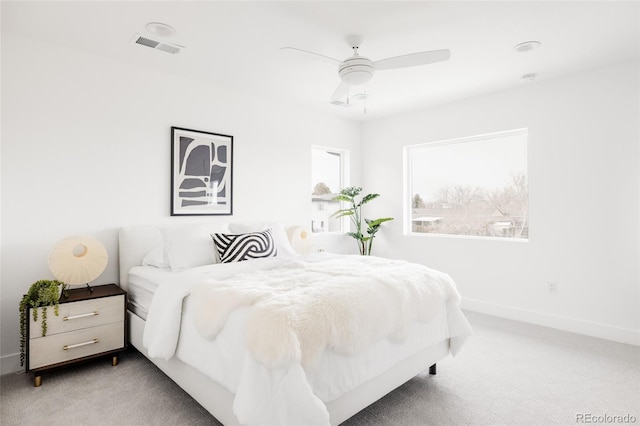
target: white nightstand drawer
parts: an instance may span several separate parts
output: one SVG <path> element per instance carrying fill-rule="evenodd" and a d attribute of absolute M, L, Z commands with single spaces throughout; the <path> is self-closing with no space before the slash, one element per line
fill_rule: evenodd
<path fill-rule="evenodd" d="M 52 335 L 48 333 L 46 337 L 35 338 L 30 340 L 30 348 L 29 369 L 34 369 L 112 350 L 124 348 L 124 331 L 123 320 L 119 322 Z"/>
<path fill-rule="evenodd" d="M 107 297 L 96 299 L 79 301 L 71 303 L 61 303 L 59 306 L 59 316 L 55 316 L 53 307 L 47 307 L 47 337 L 60 333 L 92 327 L 117 322 L 122 322 L 124 317 L 124 294 L 112 297 Z M 42 338 L 42 331 L 41 327 L 42 319 L 42 308 L 38 308 L 38 322 L 33 322 L 32 315 L 31 309 L 29 312 L 30 339 Z"/>

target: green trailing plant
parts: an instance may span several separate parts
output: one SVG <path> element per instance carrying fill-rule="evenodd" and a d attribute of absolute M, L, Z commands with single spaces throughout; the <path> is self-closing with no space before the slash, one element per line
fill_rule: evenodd
<path fill-rule="evenodd" d="M 379 230 L 382 223 L 393 220 L 393 218 L 387 217 L 374 220 L 363 218 L 362 211 L 362 206 L 380 196 L 377 194 L 367 194 L 357 201 L 356 197 L 362 192 L 362 187 L 348 187 L 341 190 L 340 192 L 333 200 L 349 203 L 349 207 L 339 210 L 332 215 L 338 218 L 348 216 L 355 228 L 355 232 L 349 232 L 346 234 L 357 240 L 358 249 L 361 255 L 370 255 L 372 248 L 374 237 Z M 366 225 L 366 236 L 363 232 L 363 219 Z"/>
<path fill-rule="evenodd" d="M 63 282 L 56 280 L 40 280 L 33 283 L 26 294 L 22 298 L 19 305 L 20 319 L 20 331 L 21 335 L 20 346 L 20 358 L 21 366 L 23 366 L 25 359 L 26 335 L 28 324 L 28 310 L 32 308 L 32 316 L 34 322 L 38 321 L 38 313 L 40 310 L 35 308 L 42 308 L 42 321 L 41 326 L 42 336 L 45 336 L 47 332 L 47 306 L 54 306 L 54 315 L 59 316 L 59 300 L 60 294 L 64 291 L 66 286 Z"/>

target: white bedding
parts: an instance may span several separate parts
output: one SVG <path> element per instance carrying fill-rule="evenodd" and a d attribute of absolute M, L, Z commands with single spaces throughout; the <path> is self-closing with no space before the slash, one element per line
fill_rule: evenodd
<path fill-rule="evenodd" d="M 128 308 L 137 315 L 146 320 L 151 302 L 160 282 L 162 282 L 165 276 L 171 277 L 172 273 L 168 270 L 164 270 L 149 266 L 139 266 L 130 269 L 128 276 Z"/>
<path fill-rule="evenodd" d="M 398 343 L 383 338 L 364 350 L 352 355 L 342 355 L 330 350 L 323 351 L 315 364 L 304 369 L 299 362 L 281 368 L 271 369 L 256 361 L 247 348 L 246 341 L 247 318 L 250 307 L 241 307 L 231 313 L 224 327 L 212 340 L 204 339 L 197 330 L 194 321 L 195 301 L 189 296 L 193 287 L 208 279 L 220 280 L 256 270 L 263 271 L 281 267 L 286 260 L 271 258 L 238 263 L 207 265 L 175 273 L 158 270 L 150 273 L 152 277 L 136 268 L 130 275 L 142 274 L 148 281 L 158 284 L 149 310 L 144 335 L 144 346 L 148 349 L 150 356 L 168 359 L 174 356 L 220 383 L 236 395 L 233 409 L 240 421 L 246 424 L 329 424 L 329 417 L 324 403 L 337 398 L 369 379 L 391 368 L 398 362 L 422 349 L 451 337 L 451 349 L 454 354 L 471 332 L 469 325 L 459 309 L 459 297 L 454 287 L 452 297 L 445 301 L 445 307 L 437 311 L 429 322 L 414 322 L 407 330 L 405 339 Z M 323 259 L 332 257 L 323 254 Z"/>

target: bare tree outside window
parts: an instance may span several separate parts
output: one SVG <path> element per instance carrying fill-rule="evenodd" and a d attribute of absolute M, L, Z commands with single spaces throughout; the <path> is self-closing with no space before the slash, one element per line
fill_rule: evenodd
<path fill-rule="evenodd" d="M 425 204 L 419 194 L 415 194 L 413 197 L 412 202 L 412 207 L 415 208 L 424 208 L 425 206 Z"/>
<path fill-rule="evenodd" d="M 406 168 L 410 191 L 404 196 L 410 206 L 405 229 L 409 234 L 443 234 L 482 237 L 528 239 L 529 232 L 528 217 L 527 130 L 512 131 L 405 147 Z"/>
<path fill-rule="evenodd" d="M 332 192 L 330 188 L 323 182 L 319 182 L 314 186 L 313 190 L 312 195 L 317 195 L 332 194 Z"/>

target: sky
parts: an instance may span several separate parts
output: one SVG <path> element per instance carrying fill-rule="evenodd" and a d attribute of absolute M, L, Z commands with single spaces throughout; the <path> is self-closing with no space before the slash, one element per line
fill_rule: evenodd
<path fill-rule="evenodd" d="M 448 185 L 460 185 L 490 189 L 504 187 L 509 181 L 513 173 L 527 173 L 527 131 L 519 131 L 484 136 L 479 139 L 475 138 L 467 138 L 451 141 L 446 141 L 413 146 L 409 150 L 411 173 L 411 195 L 418 193 L 425 202 L 435 201 L 439 188 Z"/>
<path fill-rule="evenodd" d="M 425 202 L 435 201 L 440 187 L 448 185 L 460 185 L 490 189 L 501 188 L 508 184 L 512 175 L 520 173 L 527 174 L 527 130 L 517 130 L 473 137 L 416 145 L 408 148 L 411 171 L 411 196 L 418 193 Z M 336 194 L 341 188 L 341 167 L 339 154 L 320 147 L 312 147 L 312 170 L 311 191 L 318 182 L 323 182 Z"/>
<path fill-rule="evenodd" d="M 318 182 L 324 182 L 330 189 L 334 193 L 338 193 L 341 189 L 341 175 L 340 154 L 329 152 L 325 149 L 313 147 L 312 152 L 312 172 L 311 191 Z"/>

